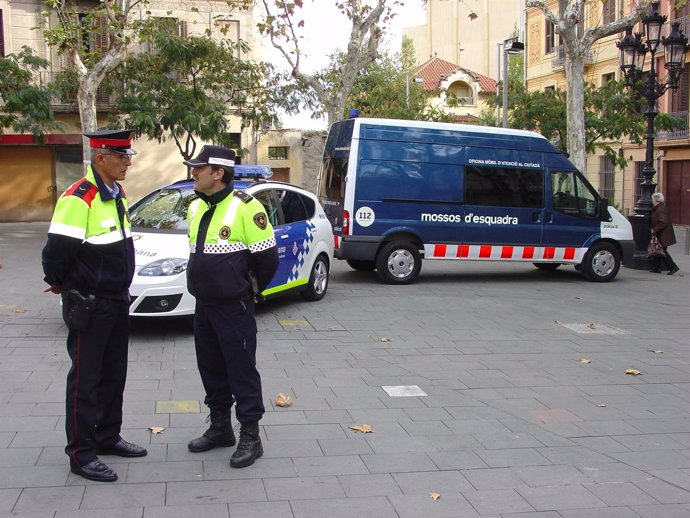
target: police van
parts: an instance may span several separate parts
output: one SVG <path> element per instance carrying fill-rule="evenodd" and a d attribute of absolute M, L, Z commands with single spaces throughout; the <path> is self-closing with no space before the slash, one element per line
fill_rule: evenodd
<path fill-rule="evenodd" d="M 345 260 L 355 271 L 376 271 L 383 282 L 391 284 L 409 284 L 419 276 L 422 259 L 528 262 L 543 270 L 553 270 L 562 265 L 572 265 L 593 281 L 611 281 L 617 274 L 622 262 L 628 262 L 634 249 L 631 224 L 602 198 L 562 152 L 541 135 L 527 131 L 457 124 L 385 119 L 353 118 L 334 123 L 329 130 L 319 175 L 318 197 L 334 229 L 335 257 Z"/>

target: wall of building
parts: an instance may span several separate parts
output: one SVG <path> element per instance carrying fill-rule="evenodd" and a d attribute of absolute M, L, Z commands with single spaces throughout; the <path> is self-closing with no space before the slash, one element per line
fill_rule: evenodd
<path fill-rule="evenodd" d="M 316 192 L 317 180 L 325 142 L 326 132 L 322 131 L 308 131 L 293 129 L 278 129 L 262 133 L 257 145 L 257 157 L 258 163 L 266 165 L 272 168 L 289 169 L 289 182 L 302 187 L 312 192 Z M 268 160 L 268 147 L 288 147 L 288 155 L 286 160 Z"/>
<path fill-rule="evenodd" d="M 414 44 L 417 64 L 423 63 L 432 57 L 437 57 L 487 76 L 496 78 L 499 64 L 498 44 L 511 37 L 516 30 L 522 35 L 523 27 L 524 0 L 477 0 L 470 2 L 462 2 L 442 0 L 429 0 L 426 5 L 427 21 L 425 25 L 405 28 L 402 33 L 411 38 Z M 475 19 L 470 18 L 472 13 L 477 14 Z"/>

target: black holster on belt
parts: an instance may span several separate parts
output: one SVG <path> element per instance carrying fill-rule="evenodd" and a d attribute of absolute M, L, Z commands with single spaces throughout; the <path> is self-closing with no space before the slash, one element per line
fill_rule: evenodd
<path fill-rule="evenodd" d="M 86 331 L 93 312 L 96 306 L 95 296 L 91 294 L 86 297 L 74 288 L 67 292 L 67 298 L 70 304 L 67 314 L 67 324 L 70 329 L 80 331 Z"/>

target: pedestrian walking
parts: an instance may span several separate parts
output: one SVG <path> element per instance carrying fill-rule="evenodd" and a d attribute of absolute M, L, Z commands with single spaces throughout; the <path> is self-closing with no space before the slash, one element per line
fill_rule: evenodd
<path fill-rule="evenodd" d="M 652 265 L 651 272 L 657 273 L 661 273 L 661 267 L 662 263 L 668 271 L 667 275 L 672 275 L 679 271 L 678 267 L 671 257 L 666 248 L 676 243 L 675 233 L 669 215 L 668 210 L 664 202 L 664 198 L 663 194 L 658 192 L 651 195 L 653 206 L 651 214 L 651 232 L 653 236 L 656 236 L 664 251 L 664 256 L 651 256 Z"/>
<path fill-rule="evenodd" d="M 109 482 L 117 480 L 117 473 L 100 460 L 98 455 L 115 455 L 123 457 L 141 457 L 148 453 L 143 447 L 125 441 L 121 436 L 123 395 L 127 371 L 129 331 L 129 287 L 134 273 L 134 249 L 125 194 L 119 182 L 125 179 L 134 151 L 131 147 L 131 131 L 103 131 L 85 133 L 91 149 L 91 163 L 87 168 L 86 176 L 73 184 L 62 194 L 55 207 L 42 257 L 45 280 L 50 286 L 45 291 L 61 295 L 63 318 L 68 327 L 67 350 L 72 363 L 66 381 L 66 453 L 69 457 L 71 472 L 91 480 Z"/>
<path fill-rule="evenodd" d="M 247 193 L 233 188 L 235 152 L 231 149 L 218 146 L 204 146 L 197 157 L 184 163 L 191 168 L 195 191 L 199 198 L 191 203 L 188 212 L 190 257 L 187 269 L 188 289 L 196 299 L 194 333 L 198 367 L 206 394 L 204 402 L 210 409 L 210 426 L 201 436 L 189 442 L 188 449 L 193 452 L 202 452 L 217 447 L 233 446 L 237 443 L 232 427 L 231 410 L 234 403 L 236 417 L 240 424 L 239 442 L 229 464 L 236 468 L 247 467 L 264 454 L 259 432 L 259 422 L 264 413 L 261 380 L 256 364 L 257 328 L 254 314 L 255 300 L 272 279 L 279 264 L 274 234 L 262 204 Z"/>

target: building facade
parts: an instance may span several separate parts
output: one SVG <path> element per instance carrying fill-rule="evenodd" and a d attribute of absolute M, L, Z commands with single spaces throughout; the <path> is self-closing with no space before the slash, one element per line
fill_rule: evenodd
<path fill-rule="evenodd" d="M 657 132 L 655 142 L 654 166 L 657 172 L 654 180 L 657 184 L 657 190 L 664 193 L 674 224 L 690 225 L 690 133 L 688 123 L 688 102 L 690 95 L 688 74 L 690 70 L 687 64 L 678 91 L 669 91 L 658 100 L 658 112 L 671 113 L 675 117 L 684 121 L 684 129 L 667 132 Z M 530 7 L 526 12 L 526 29 L 525 72 L 527 90 L 534 91 L 556 88 L 566 90 L 565 69 L 565 53 L 552 24 L 548 22 L 540 9 Z M 645 159 L 645 144 L 638 145 L 626 141 L 619 143 L 620 151 L 629 162 L 625 169 L 616 169 L 608 158 L 601 153 L 587 156 L 586 174 L 593 185 L 625 214 L 633 214 L 635 204 L 639 196 L 639 186 Z M 597 41 L 585 59 L 585 80 L 602 87 L 608 80 L 623 78 L 619 67 L 617 43 L 624 34 L 616 34 Z M 580 23 L 583 29 L 598 26 L 620 18 L 631 12 L 632 2 L 628 0 L 609 0 L 605 2 L 586 2 L 584 15 Z M 661 14 L 666 15 L 669 21 L 665 24 L 661 34 L 668 35 L 670 31 L 670 21 L 679 20 L 686 35 L 690 27 L 688 5 L 680 7 L 671 0 L 662 0 L 660 4 Z M 664 74 L 663 51 L 661 47 L 656 54 L 656 64 L 661 78 Z M 546 2 L 553 12 L 558 12 L 558 1 Z M 644 68 L 649 70 L 649 55 Z M 634 32 L 642 31 L 639 23 Z"/>
<path fill-rule="evenodd" d="M 470 2 L 464 2 L 441 0 L 427 0 L 426 5 L 426 24 L 403 29 L 403 35 L 413 39 L 416 61 L 420 65 L 435 57 L 485 76 L 499 78 L 502 61 L 500 44 L 514 36 L 522 37 L 524 22 L 524 0 L 474 0 Z"/>
<path fill-rule="evenodd" d="M 78 112 L 75 104 L 55 98 L 53 106 L 56 117 L 63 125 L 64 132 L 57 132 L 47 135 L 43 143 L 35 142 L 30 135 L 0 134 L 0 221 L 49 220 L 57 197 L 74 181 L 83 175 L 82 143 Z M 134 16 L 163 18 L 175 26 L 181 35 L 219 34 L 222 28 L 227 38 L 245 40 L 252 49 L 248 59 L 260 60 L 263 56 L 263 41 L 256 29 L 256 11 L 235 11 L 223 0 L 207 0 L 187 2 L 180 0 L 150 1 Z M 0 0 L 0 56 L 18 52 L 25 44 L 50 62 L 50 70 L 41 73 L 37 80 L 47 82 L 68 68 L 66 60 L 46 44 L 41 31 L 34 28 L 41 25 L 43 2 L 39 0 Z M 135 140 L 133 146 L 138 152 L 128 173 L 130 180 L 123 184 L 130 200 L 135 200 L 162 184 L 186 177 L 186 169 L 182 163 L 182 157 L 174 142 L 170 140 L 161 143 L 143 138 Z M 253 149 L 251 129 L 240 130 L 240 117 L 231 117 L 230 128 L 236 128 L 230 137 L 240 147 Z M 104 92 L 99 92 L 97 99 L 100 126 L 104 126 L 113 100 Z M 130 52 L 151 52 L 144 44 L 136 43 L 131 46 Z M 55 20 L 48 19 L 47 24 L 54 24 Z M 204 143 L 198 142 L 197 152 Z"/>

